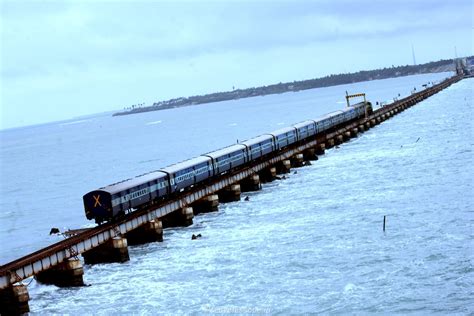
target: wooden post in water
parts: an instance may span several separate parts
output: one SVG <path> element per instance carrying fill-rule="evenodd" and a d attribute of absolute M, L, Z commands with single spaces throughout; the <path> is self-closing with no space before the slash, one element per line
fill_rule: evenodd
<path fill-rule="evenodd" d="M 386 217 L 384 214 L 383 225 L 383 230 L 385 233 L 386 221 Z"/>

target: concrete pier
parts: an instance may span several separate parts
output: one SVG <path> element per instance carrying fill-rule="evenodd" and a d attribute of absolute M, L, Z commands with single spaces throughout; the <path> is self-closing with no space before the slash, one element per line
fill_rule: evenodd
<path fill-rule="evenodd" d="M 292 167 L 302 167 L 304 164 L 304 155 L 301 153 L 299 153 L 290 158 L 291 166 Z"/>
<path fill-rule="evenodd" d="M 317 155 L 323 155 L 325 154 L 325 150 L 326 148 L 325 144 L 320 144 L 315 147 L 315 151 Z"/>
<path fill-rule="evenodd" d="M 18 285 L 14 285 L 0 290 L 0 315 L 20 315 L 25 314 L 30 312 L 28 301 L 29 301 L 29 296 L 28 291 L 26 286 L 22 284 Z"/>
<path fill-rule="evenodd" d="M 230 186 L 223 189 L 218 192 L 219 200 L 223 203 L 231 202 L 240 201 L 241 191 L 240 185 L 238 184 L 234 184 Z"/>
<path fill-rule="evenodd" d="M 358 136 L 358 128 L 355 128 L 351 129 L 350 134 L 352 138 L 353 136 L 353 138 Z"/>
<path fill-rule="evenodd" d="M 84 273 L 82 264 L 79 259 L 69 259 L 47 270 L 41 272 L 35 275 L 35 278 L 39 283 L 55 285 L 59 287 L 73 287 L 84 286 L 83 275 Z"/>
<path fill-rule="evenodd" d="M 343 143 L 344 141 L 343 135 L 337 135 L 335 139 L 336 146 L 337 145 L 339 145 Z"/>
<path fill-rule="evenodd" d="M 218 211 L 219 201 L 219 196 L 216 194 L 211 194 L 199 200 L 192 204 L 194 214 L 196 215 L 202 213 L 213 212 Z"/>
<path fill-rule="evenodd" d="M 138 245 L 153 242 L 163 242 L 163 226 L 161 220 L 152 220 L 127 233 L 124 235 L 129 245 Z"/>
<path fill-rule="evenodd" d="M 334 147 L 335 145 L 335 140 L 332 138 L 328 138 L 330 139 L 327 139 L 325 143 L 325 147 L 326 149 L 330 149 Z"/>
<path fill-rule="evenodd" d="M 258 174 L 254 174 L 241 181 L 240 185 L 241 191 L 242 192 L 244 192 L 257 191 L 261 189 L 260 178 Z"/>
<path fill-rule="evenodd" d="M 361 124 L 361 125 L 358 126 L 358 129 L 359 133 L 363 133 L 365 130 L 365 126 Z"/>
<path fill-rule="evenodd" d="M 305 161 L 318 160 L 318 157 L 317 157 L 315 148 L 309 148 L 303 152 L 304 158 Z"/>
<path fill-rule="evenodd" d="M 89 264 L 110 263 L 117 262 L 121 263 L 129 260 L 128 246 L 127 239 L 120 237 L 114 237 L 105 243 L 98 246 L 90 250 L 83 253 L 82 254 L 85 264 Z"/>
<path fill-rule="evenodd" d="M 189 207 L 184 207 L 173 212 L 161 218 L 162 222 L 163 228 L 174 227 L 187 227 L 193 224 L 194 213 L 193 212 L 193 208 L 188 206 Z"/>
<path fill-rule="evenodd" d="M 277 175 L 276 167 L 269 167 L 271 168 L 266 168 L 262 170 L 259 174 L 260 179 L 263 183 L 267 183 L 275 180 Z"/>
<path fill-rule="evenodd" d="M 289 173 L 291 168 L 291 164 L 290 160 L 284 160 L 277 164 L 277 174 L 282 174 Z"/>
<path fill-rule="evenodd" d="M 351 137 L 351 132 L 349 131 L 347 131 L 343 133 L 343 137 L 344 141 L 348 141 Z"/>

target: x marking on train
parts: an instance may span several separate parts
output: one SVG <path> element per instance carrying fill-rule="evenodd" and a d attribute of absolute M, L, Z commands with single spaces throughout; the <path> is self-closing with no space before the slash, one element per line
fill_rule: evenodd
<path fill-rule="evenodd" d="M 95 199 L 94 207 L 101 206 L 102 206 L 99 200 L 100 199 L 100 195 L 96 195 L 98 196 L 93 195 L 94 201 Z"/>

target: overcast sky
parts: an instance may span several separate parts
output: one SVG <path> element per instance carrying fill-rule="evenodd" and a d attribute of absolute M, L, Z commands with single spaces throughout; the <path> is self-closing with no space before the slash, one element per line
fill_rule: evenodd
<path fill-rule="evenodd" d="M 126 106 L 145 102 L 149 105 L 156 101 L 177 97 L 256 86 L 318 77 L 333 73 L 350 72 L 390 66 L 412 64 L 412 44 L 419 63 L 454 57 L 456 47 L 459 56 L 473 55 L 473 6 L 471 0 L 327 0 L 285 1 L 281 0 L 225 1 L 44 1 L 0 1 L 1 5 L 1 97 L 0 128 L 34 124 L 112 110 L 119 110 Z"/>

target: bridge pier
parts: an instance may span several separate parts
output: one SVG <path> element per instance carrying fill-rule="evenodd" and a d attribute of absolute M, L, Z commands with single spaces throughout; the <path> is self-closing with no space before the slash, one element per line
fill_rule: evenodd
<path fill-rule="evenodd" d="M 216 194 L 211 194 L 197 201 L 192 204 L 193 211 L 195 215 L 202 213 L 213 212 L 218 211 L 219 200 L 219 196 Z"/>
<path fill-rule="evenodd" d="M 309 148 L 305 150 L 303 154 L 304 155 L 304 159 L 305 161 L 318 160 L 318 157 L 317 157 L 315 148 Z"/>
<path fill-rule="evenodd" d="M 358 130 L 361 134 L 362 133 L 365 131 L 365 126 L 362 124 L 358 126 Z"/>
<path fill-rule="evenodd" d="M 193 212 L 193 208 L 188 206 L 189 207 L 184 207 L 169 214 L 161 218 L 162 222 L 163 228 L 174 227 L 187 227 L 193 224 L 194 213 Z"/>
<path fill-rule="evenodd" d="M 326 140 L 325 144 L 325 148 L 330 149 L 334 147 L 335 145 L 335 140 L 332 138 L 330 138 Z"/>
<path fill-rule="evenodd" d="M 261 189 L 260 178 L 258 174 L 254 174 L 241 181 L 240 185 L 241 191 L 242 192 L 257 191 Z"/>
<path fill-rule="evenodd" d="M 222 203 L 226 203 L 231 202 L 240 201 L 241 191 L 240 185 L 238 184 L 234 184 L 230 186 L 223 189 L 218 192 L 219 199 Z"/>
<path fill-rule="evenodd" d="M 315 147 L 315 151 L 317 155 L 324 155 L 325 153 L 326 145 L 324 144 L 320 144 Z"/>
<path fill-rule="evenodd" d="M 284 160 L 277 164 L 277 174 L 280 174 L 289 173 L 291 168 L 291 164 L 290 160 Z"/>
<path fill-rule="evenodd" d="M 121 263 L 124 262 L 129 261 L 129 257 L 127 239 L 120 237 L 114 237 L 108 241 L 94 248 L 83 253 L 82 254 L 85 264 L 89 264 L 110 263 L 117 262 Z"/>
<path fill-rule="evenodd" d="M 29 296 L 28 291 L 26 286 L 22 284 L 18 285 L 13 285 L 6 288 L 0 290 L 0 315 L 19 315 L 26 314 L 30 312 L 29 305 Z"/>
<path fill-rule="evenodd" d="M 353 128 L 352 130 L 351 128 L 350 135 L 353 139 L 354 138 L 358 136 L 358 128 Z"/>
<path fill-rule="evenodd" d="M 302 167 L 304 164 L 304 155 L 302 153 L 298 153 L 290 158 L 291 166 L 292 167 Z"/>
<path fill-rule="evenodd" d="M 269 167 L 271 168 L 266 168 L 259 173 L 260 178 L 263 183 L 270 182 L 275 180 L 277 175 L 277 172 L 275 167 Z"/>
<path fill-rule="evenodd" d="M 347 131 L 343 133 L 343 139 L 344 141 L 348 141 L 351 137 L 351 132 L 349 131 Z"/>
<path fill-rule="evenodd" d="M 125 239 L 126 237 L 128 245 L 138 245 L 153 242 L 163 242 L 163 226 L 161 221 L 157 220 L 152 220 L 147 222 L 133 230 L 125 234 Z"/>
<path fill-rule="evenodd" d="M 342 144 L 344 141 L 343 135 L 337 135 L 335 139 L 335 144 L 338 145 Z"/>
<path fill-rule="evenodd" d="M 84 286 L 83 276 L 84 274 L 82 263 L 79 259 L 69 259 L 56 265 L 49 269 L 42 271 L 35 275 L 35 279 L 40 283 L 54 285 L 60 287 L 73 287 Z"/>
<path fill-rule="evenodd" d="M 367 121 L 365 124 L 365 130 L 369 130 L 371 126 L 370 121 Z"/>

